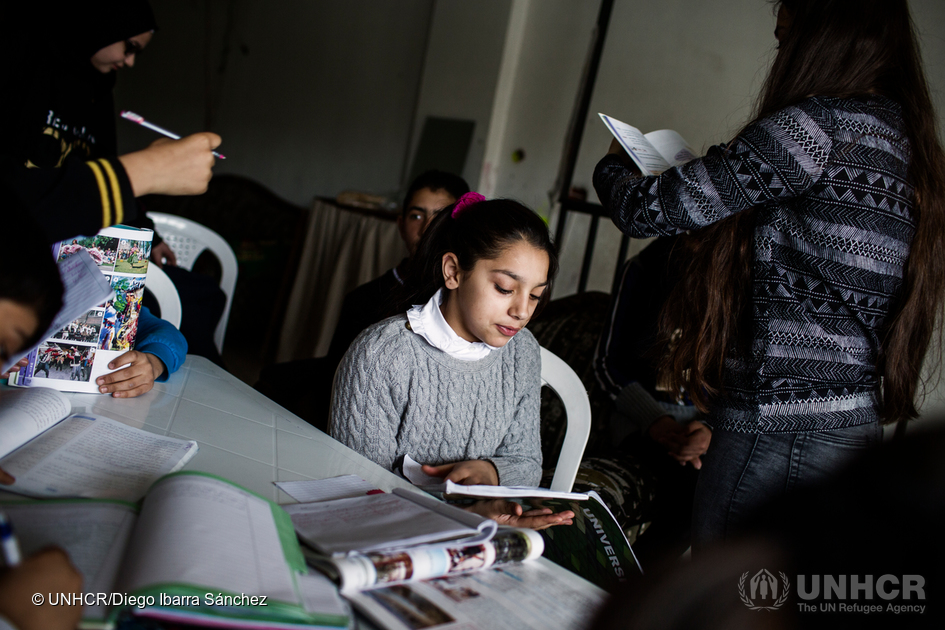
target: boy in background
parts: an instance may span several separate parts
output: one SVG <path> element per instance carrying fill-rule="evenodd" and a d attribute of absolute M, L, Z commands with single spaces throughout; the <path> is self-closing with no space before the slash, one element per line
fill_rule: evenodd
<path fill-rule="evenodd" d="M 408 257 L 381 276 L 354 289 L 345 297 L 328 354 L 323 357 L 305 359 L 272 365 L 263 370 L 255 388 L 268 397 L 327 433 L 327 426 L 333 376 L 337 367 L 351 343 L 365 328 L 384 319 L 393 305 L 394 296 L 402 285 L 409 264 L 425 229 L 434 216 L 470 190 L 463 177 L 442 171 L 430 170 L 416 177 L 407 191 L 397 222 L 400 234 L 408 251 Z"/>

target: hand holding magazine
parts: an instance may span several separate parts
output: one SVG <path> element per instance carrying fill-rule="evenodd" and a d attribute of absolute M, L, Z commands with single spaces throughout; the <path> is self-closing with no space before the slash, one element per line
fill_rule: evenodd
<path fill-rule="evenodd" d="M 639 169 L 644 176 L 658 175 L 672 167 L 682 165 L 698 156 L 687 142 L 674 130 L 659 130 L 644 134 L 639 129 L 601 113 L 599 116 Z"/>
<path fill-rule="evenodd" d="M 96 378 L 111 372 L 108 363 L 134 348 L 137 331 L 137 321 L 141 306 L 153 235 L 152 230 L 115 226 L 101 230 L 96 236 L 75 238 L 55 244 L 53 253 L 61 267 L 77 255 L 83 255 L 83 270 L 101 275 L 96 283 L 84 282 L 83 286 L 94 284 L 101 287 L 103 279 L 109 288 L 104 300 L 97 292 L 98 301 L 84 306 L 70 319 L 62 323 L 28 355 L 30 363 L 18 372 L 11 374 L 10 384 L 25 387 L 47 387 L 64 391 L 100 393 Z M 69 280 L 65 276 L 67 304 L 70 294 Z"/>
<path fill-rule="evenodd" d="M 513 498 L 528 509 L 549 509 L 556 513 L 571 511 L 575 515 L 572 526 L 544 528 L 540 533 L 544 541 L 543 556 L 603 588 L 609 589 L 616 583 L 641 570 L 627 539 L 611 512 L 596 493 L 555 492 L 541 488 L 511 488 L 499 486 L 462 486 L 423 474 L 420 465 L 407 455 L 404 459 L 403 471 L 407 479 L 429 491 L 436 491 L 452 496 L 493 497 Z M 441 482 L 436 487 L 427 484 Z"/>

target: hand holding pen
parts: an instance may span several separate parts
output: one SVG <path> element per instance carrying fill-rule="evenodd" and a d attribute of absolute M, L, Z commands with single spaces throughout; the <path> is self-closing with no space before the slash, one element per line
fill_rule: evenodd
<path fill-rule="evenodd" d="M 182 137 L 177 134 L 152 123 L 148 121 L 141 116 L 128 110 L 123 110 L 120 114 L 122 118 L 126 119 L 174 140 L 178 140 Z M 212 154 L 219 159 L 227 159 L 223 155 L 213 150 Z"/>
<path fill-rule="evenodd" d="M 221 143 L 221 137 L 211 132 L 199 132 L 177 140 L 159 139 L 145 149 L 122 155 L 118 158 L 126 171 L 135 197 L 150 194 L 179 195 L 195 195 L 205 193 L 213 174 L 212 170 L 215 160 L 211 151 Z"/>

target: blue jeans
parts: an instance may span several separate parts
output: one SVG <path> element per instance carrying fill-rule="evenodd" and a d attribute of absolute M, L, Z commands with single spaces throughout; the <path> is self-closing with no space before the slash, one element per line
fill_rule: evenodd
<path fill-rule="evenodd" d="M 794 489 L 815 484 L 828 478 L 861 451 L 882 442 L 882 428 L 878 422 L 853 427 L 821 432 L 762 434 L 741 433 L 719 430 L 714 431 L 708 452 L 702 458 L 703 464 L 696 486 L 692 530 L 693 548 L 696 552 L 705 545 L 735 535 L 754 512 L 772 499 Z"/>

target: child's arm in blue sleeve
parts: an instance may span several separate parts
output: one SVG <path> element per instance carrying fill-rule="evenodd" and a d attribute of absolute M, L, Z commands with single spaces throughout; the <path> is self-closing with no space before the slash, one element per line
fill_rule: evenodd
<path fill-rule="evenodd" d="M 142 307 L 138 320 L 136 350 L 155 355 L 164 363 L 166 371 L 155 380 L 161 382 L 166 381 L 169 375 L 179 369 L 186 357 L 188 347 L 186 339 L 172 324 L 153 315 L 147 307 Z"/>

